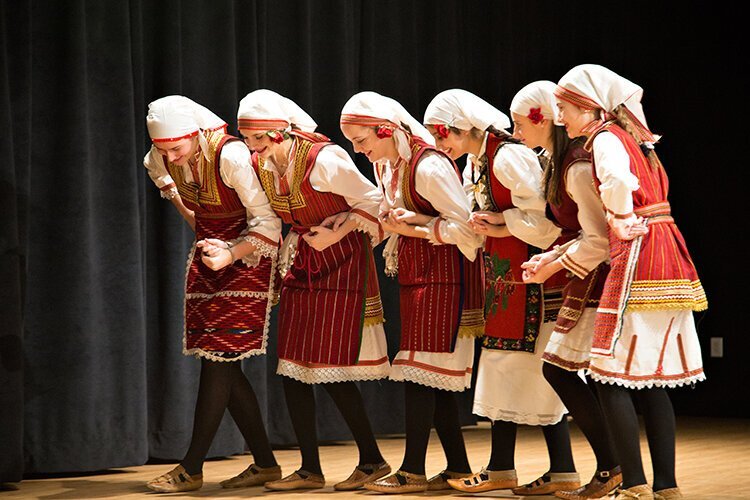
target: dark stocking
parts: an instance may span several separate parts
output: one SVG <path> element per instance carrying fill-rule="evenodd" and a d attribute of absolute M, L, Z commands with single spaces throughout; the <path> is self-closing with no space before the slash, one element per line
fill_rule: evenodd
<path fill-rule="evenodd" d="M 287 377 L 282 377 L 285 397 L 290 417 L 302 457 L 301 469 L 314 474 L 322 474 L 318 450 L 315 402 L 312 386 Z"/>
<path fill-rule="evenodd" d="M 435 390 L 435 401 L 434 424 L 437 433 L 442 445 L 447 461 L 447 470 L 453 472 L 463 472 L 470 473 L 471 469 L 469 464 L 462 432 L 459 421 L 457 400 L 454 393 L 449 391 Z"/>
<path fill-rule="evenodd" d="M 562 473 L 575 472 L 575 467 L 572 454 L 570 439 L 569 429 L 566 415 L 559 422 L 553 425 L 548 425 L 542 426 L 544 436 L 547 446 L 550 462 L 550 472 L 557 472 Z"/>
<path fill-rule="evenodd" d="M 424 475 L 426 454 L 435 407 L 435 390 L 431 388 L 410 382 L 404 382 L 405 404 L 405 415 L 406 447 L 403 463 L 400 469 L 409 473 Z"/>
<path fill-rule="evenodd" d="M 581 430 L 591 446 L 597 460 L 597 470 L 602 471 L 612 470 L 618 464 L 611 444 L 605 419 L 598 401 L 591 387 L 580 378 L 577 373 L 565 370 L 549 363 L 543 363 L 543 373 L 546 379 L 554 389 L 568 409 L 576 424 Z"/>
<path fill-rule="evenodd" d="M 236 365 L 233 374 L 232 388 L 228 404 L 228 409 L 246 441 L 253 456 L 255 464 L 263 468 L 276 466 L 277 464 L 266 433 L 256 395 L 250 383 L 242 371 L 239 362 L 232 362 L 231 365 Z"/>
<path fill-rule="evenodd" d="M 646 433 L 653 466 L 654 478 L 653 490 L 658 490 L 676 487 L 675 470 L 675 420 L 673 408 L 665 388 L 653 388 L 635 391 L 644 420 Z"/>
<path fill-rule="evenodd" d="M 353 435 L 359 449 L 359 465 L 376 464 L 383 462 L 384 460 L 372 431 L 370 423 L 360 391 L 354 382 L 340 382 L 338 383 L 328 383 L 323 385 L 333 400 L 342 415 Z"/>
<path fill-rule="evenodd" d="M 609 425 L 615 449 L 621 465 L 623 476 L 623 488 L 629 488 L 636 485 L 645 484 L 646 480 L 641 459 L 639 429 L 638 419 L 631 396 L 631 390 L 614 384 L 604 384 L 596 383 L 596 388 L 600 397 L 602 409 Z"/>
<path fill-rule="evenodd" d="M 189 475 L 201 474 L 203 462 L 223 416 L 228 403 L 231 391 L 232 367 L 233 363 L 217 362 L 201 359 L 201 369 L 198 394 L 196 402 L 192 435 L 189 448 L 181 463 Z"/>
<path fill-rule="evenodd" d="M 511 422 L 498 420 L 492 422 L 491 434 L 492 444 L 490 461 L 486 469 L 493 471 L 511 470 L 515 468 L 514 458 L 517 430 L 517 424 Z"/>

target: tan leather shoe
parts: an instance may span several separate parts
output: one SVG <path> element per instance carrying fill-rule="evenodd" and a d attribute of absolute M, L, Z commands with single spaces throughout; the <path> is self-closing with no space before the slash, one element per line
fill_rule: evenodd
<path fill-rule="evenodd" d="M 268 489 L 278 491 L 285 491 L 303 489 L 316 489 L 325 487 L 325 480 L 323 475 L 311 473 L 303 470 L 299 470 L 281 479 L 265 483 L 265 487 Z"/>
<path fill-rule="evenodd" d="M 274 481 L 281 478 L 281 469 L 279 465 L 272 467 L 262 468 L 254 464 L 252 464 L 238 475 L 226 480 L 219 482 L 223 488 L 238 488 L 256 486 L 261 486 L 268 482 Z"/>
<path fill-rule="evenodd" d="M 634 499 L 641 500 L 654 500 L 654 496 L 652 488 L 646 484 L 631 486 L 630 488 L 618 490 L 615 500 L 630 500 Z"/>
<path fill-rule="evenodd" d="M 589 483 L 574 490 L 563 490 L 555 491 L 555 496 L 568 500 L 583 500 L 595 498 L 601 498 L 607 496 L 622 483 L 622 475 L 620 467 L 618 466 L 608 471 L 600 471 L 596 472 Z"/>
<path fill-rule="evenodd" d="M 577 472 L 569 473 L 556 473 L 548 472 L 543 475 L 531 483 L 512 489 L 513 493 L 520 496 L 550 495 L 557 491 L 564 490 L 573 490 L 580 487 L 580 477 Z"/>
<path fill-rule="evenodd" d="M 450 490 L 452 487 L 448 484 L 448 480 L 453 479 L 461 479 L 469 477 L 473 475 L 471 472 L 467 473 L 462 473 L 444 470 L 428 480 L 428 491 Z"/>
<path fill-rule="evenodd" d="M 201 488 L 203 484 L 202 474 L 190 475 L 187 473 L 182 465 L 178 465 L 173 470 L 150 481 L 145 485 L 151 490 L 162 493 L 170 493 L 191 491 L 196 490 Z"/>
<path fill-rule="evenodd" d="M 384 461 L 377 464 L 369 464 L 357 466 L 349 477 L 345 480 L 334 485 L 334 490 L 341 491 L 351 491 L 361 488 L 366 483 L 375 481 L 391 473 L 391 467 Z"/>
<path fill-rule="evenodd" d="M 680 499 L 684 497 L 678 487 L 669 488 L 655 491 L 654 492 L 654 500 L 663 500 Z"/>
<path fill-rule="evenodd" d="M 476 493 L 501 489 L 510 489 L 518 486 L 517 475 L 515 470 L 492 471 L 484 469 L 477 473 L 462 479 L 448 479 L 447 482 L 452 488 L 462 492 Z"/>
<path fill-rule="evenodd" d="M 398 470 L 396 473 L 378 480 L 364 484 L 365 489 L 378 492 L 392 494 L 411 493 L 422 492 L 426 491 L 428 486 L 426 476 Z"/>

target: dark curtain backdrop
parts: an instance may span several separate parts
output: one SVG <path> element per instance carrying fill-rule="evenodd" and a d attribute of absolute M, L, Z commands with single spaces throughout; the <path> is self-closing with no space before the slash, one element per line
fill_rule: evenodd
<path fill-rule="evenodd" d="M 747 108 L 738 75 L 748 69 L 744 36 L 735 25 L 740 14 L 713 2 L 612 2 L 355 0 L 321 1 L 68 1 L 2 0 L 0 7 L 0 214 L 0 482 L 21 480 L 23 474 L 93 470 L 182 457 L 189 441 L 199 362 L 181 355 L 183 273 L 192 232 L 148 180 L 141 162 L 149 144 L 143 120 L 148 102 L 168 94 L 184 94 L 214 110 L 234 128 L 238 99 L 256 88 L 270 88 L 295 100 L 319 122 L 320 130 L 346 146 L 336 124 L 342 104 L 357 91 L 374 90 L 396 98 L 419 119 L 432 96 L 447 88 L 464 87 L 506 110 L 515 91 L 538 78 L 555 80 L 576 63 L 593 62 L 607 66 L 645 87 L 645 109 L 653 130 L 665 136 L 659 149 L 671 179 L 673 212 L 684 233 L 707 290 L 711 308 L 699 323 L 709 382 L 671 393 L 679 414 L 749 417 L 747 406 L 736 404 L 738 387 L 749 373 L 742 360 L 750 347 L 742 322 L 741 277 L 747 274 L 743 260 L 746 141 L 740 136 Z M 269 355 L 245 362 L 244 368 L 260 397 L 272 442 L 286 445 L 294 442 L 275 366 L 275 336 L 272 332 Z M 402 431 L 402 396 L 398 383 L 362 383 L 376 433 L 394 433 Z M 322 392 L 318 422 L 322 440 L 349 438 L 344 422 Z M 396 350 L 399 326 L 396 284 L 381 276 L 391 354 Z M 214 443 L 211 456 L 241 452 L 244 446 L 237 428 L 227 419 Z M 724 337 L 724 358 L 708 358 L 708 337 Z M 472 423 L 469 394 L 464 396 L 464 423 Z M 357 164 L 370 176 L 369 166 L 360 157 Z"/>

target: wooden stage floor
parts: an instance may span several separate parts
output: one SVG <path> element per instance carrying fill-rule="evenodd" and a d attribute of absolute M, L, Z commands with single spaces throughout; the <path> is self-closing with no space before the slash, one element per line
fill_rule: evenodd
<path fill-rule="evenodd" d="M 363 491 L 350 493 L 332 491 L 332 485 L 347 477 L 356 463 L 357 452 L 353 442 L 341 442 L 321 447 L 321 458 L 328 485 L 326 489 L 292 493 L 269 492 L 260 487 L 243 489 L 225 490 L 218 485 L 219 481 L 232 476 L 244 469 L 250 462 L 250 455 L 207 461 L 204 467 L 204 487 L 196 492 L 161 495 L 148 492 L 144 485 L 146 481 L 172 468 L 170 464 L 138 466 L 63 477 L 25 480 L 0 490 L 0 500 L 21 499 L 65 499 L 154 498 L 161 496 L 168 498 L 215 497 L 225 499 L 237 499 L 261 495 L 275 500 L 312 498 L 320 500 L 327 497 L 336 499 L 378 497 L 377 493 Z M 744 481 L 750 477 L 750 420 L 682 417 L 678 419 L 677 475 L 680 486 L 687 500 L 750 499 L 750 484 Z M 516 466 L 521 483 L 532 481 L 547 469 L 548 461 L 541 430 L 533 427 L 520 427 L 516 452 Z M 476 427 L 463 429 L 471 464 L 477 470 L 487 463 L 490 449 L 490 432 L 488 423 L 481 423 Z M 572 424 L 573 447 L 577 468 L 586 482 L 593 473 L 595 465 L 592 453 L 578 429 Z M 404 440 L 399 436 L 379 438 L 379 442 L 386 458 L 395 470 L 401 462 Z M 427 474 L 431 475 L 440 472 L 444 465 L 444 457 L 434 431 L 427 455 Z M 276 456 L 285 474 L 293 471 L 299 464 L 299 455 L 296 449 L 277 450 Z M 397 498 L 424 498 L 430 496 L 466 498 L 470 496 L 456 491 L 402 495 Z M 480 497 L 519 499 L 507 489 L 476 495 Z M 649 457 L 645 452 L 644 460 L 647 476 L 651 477 Z M 644 437 L 641 444 L 644 452 L 648 449 Z M 555 498 L 546 496 L 526 498 Z"/>

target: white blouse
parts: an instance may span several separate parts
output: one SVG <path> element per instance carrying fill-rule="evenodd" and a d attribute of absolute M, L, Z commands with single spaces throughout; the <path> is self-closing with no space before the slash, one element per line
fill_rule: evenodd
<path fill-rule="evenodd" d="M 263 239 L 252 236 L 252 233 L 256 233 L 273 242 L 279 242 L 281 233 L 281 221 L 273 210 L 257 176 L 250 162 L 250 152 L 242 142 L 230 142 L 224 146 L 221 152 L 219 170 L 222 180 L 227 187 L 234 189 L 247 212 L 247 226 L 235 243 L 244 239 L 250 242 L 256 247 L 256 251 L 244 257 L 241 261 L 250 266 L 257 265 L 261 256 L 274 257 L 277 251 L 277 245 L 272 245 Z M 170 199 L 177 195 L 176 187 L 164 164 L 162 155 L 153 146 L 144 158 L 144 164 L 152 181 L 162 192 L 163 197 Z M 189 165 L 183 165 L 186 181 L 201 183 L 202 179 L 194 179 Z M 164 187 L 173 186 L 165 190 Z"/>
<path fill-rule="evenodd" d="M 481 246 L 483 240 L 469 227 L 468 220 L 471 212 L 469 201 L 464 192 L 463 186 L 451 162 L 444 155 L 429 150 L 420 159 L 417 166 L 414 188 L 418 194 L 431 204 L 440 215 L 432 219 L 427 226 L 429 230 L 428 239 L 433 245 L 448 244 L 456 245 L 467 258 L 473 262 L 476 257 L 476 249 Z M 405 208 L 400 180 L 396 183 L 395 190 L 391 190 L 391 181 L 395 173 L 388 162 L 379 181 L 385 192 L 383 211 L 393 208 Z"/>
<path fill-rule="evenodd" d="M 581 229 L 578 237 L 565 247 L 564 252 L 560 258 L 562 265 L 573 274 L 582 279 L 601 263 L 609 259 L 609 246 L 607 225 L 600 199 L 594 187 L 591 163 L 587 161 L 578 161 L 569 167 L 566 176 L 566 183 L 567 193 L 576 203 L 578 207 L 577 218 Z"/>
<path fill-rule="evenodd" d="M 502 211 L 508 229 L 513 236 L 529 244 L 542 249 L 548 248 L 561 234 L 561 230 L 545 217 L 546 202 L 541 187 L 543 170 L 534 152 L 524 145 L 511 143 L 498 148 L 493 159 L 493 173 L 502 185 L 510 190 L 513 208 Z M 479 154 L 480 158 L 486 151 L 487 133 Z M 463 180 L 471 182 L 471 172 L 467 175 L 465 171 Z M 466 168 L 474 168 L 471 155 Z M 477 170 L 475 177 L 480 176 Z M 481 207 L 481 202 L 477 200 Z"/>
<path fill-rule="evenodd" d="M 597 178 L 601 183 L 599 190 L 601 199 L 607 209 L 611 212 L 618 215 L 630 215 L 633 211 L 632 192 L 640 188 L 638 179 L 630 170 L 630 159 L 624 146 L 618 138 L 610 132 L 604 131 L 595 136 L 593 143 L 593 154 Z"/>

